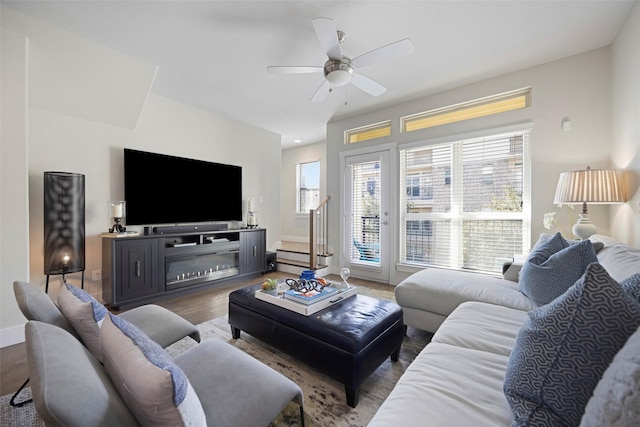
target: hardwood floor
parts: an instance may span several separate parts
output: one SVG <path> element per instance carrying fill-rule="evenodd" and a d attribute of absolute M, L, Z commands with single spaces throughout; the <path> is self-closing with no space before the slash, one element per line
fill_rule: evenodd
<path fill-rule="evenodd" d="M 265 278 L 281 278 L 292 277 L 289 273 L 271 272 L 261 277 L 235 281 L 216 288 L 160 301 L 154 303 L 164 307 L 180 315 L 194 324 L 198 324 L 228 314 L 228 294 L 235 290 L 258 282 Z M 0 395 L 13 394 L 28 377 L 25 343 L 0 348 Z M 389 290 L 389 285 L 353 278 L 348 281 L 354 285 Z M 338 276 L 328 275 L 328 279 L 340 281 Z"/>

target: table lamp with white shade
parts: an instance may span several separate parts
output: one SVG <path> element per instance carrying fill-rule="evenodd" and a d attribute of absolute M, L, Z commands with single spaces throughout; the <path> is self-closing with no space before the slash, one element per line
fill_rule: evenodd
<path fill-rule="evenodd" d="M 597 232 L 597 228 L 592 222 L 588 213 L 587 203 L 596 204 L 609 204 L 625 202 L 625 196 L 622 184 L 622 174 L 620 170 L 610 169 L 592 169 L 588 165 L 585 170 L 581 170 L 562 173 L 559 178 L 554 200 L 554 204 L 582 204 L 583 208 L 578 220 L 572 229 L 573 234 L 581 239 L 586 239 Z"/>

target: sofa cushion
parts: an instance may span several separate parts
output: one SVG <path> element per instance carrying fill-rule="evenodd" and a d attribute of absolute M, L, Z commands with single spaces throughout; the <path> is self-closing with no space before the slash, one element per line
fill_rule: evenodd
<path fill-rule="evenodd" d="M 536 245 L 522 267 L 519 284 L 519 290 L 539 305 L 547 304 L 561 295 L 582 276 L 587 266 L 597 260 L 593 244 L 588 239 L 571 245 L 558 233 L 549 240 Z"/>
<path fill-rule="evenodd" d="M 58 295 L 58 304 L 63 314 L 67 318 L 87 349 L 102 363 L 102 352 L 100 346 L 100 327 L 107 313 L 106 308 L 89 294 L 82 289 L 65 282 L 61 288 Z"/>
<path fill-rule="evenodd" d="M 141 425 L 204 426 L 206 422 L 204 411 L 196 394 L 183 371 L 175 364 L 164 350 L 136 327 L 125 320 L 109 314 L 104 320 L 101 330 L 101 345 L 105 367 L 121 396 Z"/>
<path fill-rule="evenodd" d="M 598 252 L 598 261 L 607 271 L 614 280 L 620 282 L 634 274 L 640 272 L 640 249 L 632 247 L 626 244 L 617 241 L 607 236 L 601 235 L 592 235 L 589 239 L 594 242 L 600 242 L 604 244 L 604 248 Z"/>
<path fill-rule="evenodd" d="M 490 303 L 523 310 L 528 310 L 537 307 L 530 299 L 518 291 L 518 284 L 496 277 L 475 273 L 434 268 L 427 268 L 413 274 L 401 282 L 395 289 L 395 296 L 397 303 L 403 307 L 415 308 L 447 316 L 463 302 L 476 301 Z"/>
<path fill-rule="evenodd" d="M 531 311 L 519 333 L 505 373 L 504 392 L 515 417 L 514 425 L 578 425 L 588 401 L 602 374 L 631 334 L 640 326 L 640 305 L 619 286 L 598 263 L 589 265 L 584 275 L 564 294 L 549 304 Z"/>
<path fill-rule="evenodd" d="M 126 427 L 139 425 L 133 415 L 123 401 L 104 368 L 78 340 L 74 335 L 54 325 L 36 321 L 30 321 L 25 325 L 26 347 L 30 381 L 35 407 L 39 415 L 47 426 L 85 427 L 90 426 L 117 426 Z"/>
<path fill-rule="evenodd" d="M 636 425 L 640 419 L 640 327 L 627 341 L 623 348 L 617 353 L 612 363 L 606 370 L 595 389 L 594 393 L 587 405 L 579 427 L 598 427 L 602 426 L 621 427 Z"/>
<path fill-rule="evenodd" d="M 521 326 L 527 317 L 527 312 L 497 305 L 478 302 L 467 302 L 462 304 L 449 315 L 447 319 L 432 337 L 431 342 L 435 342 L 484 351 L 502 355 L 508 357 L 514 344 L 515 339 Z"/>
<path fill-rule="evenodd" d="M 379 408 L 368 427 L 379 427 L 400 426 L 405 427 L 448 426 L 496 427 L 509 426 L 513 417 L 501 389 L 508 356 L 440 343 L 429 343 L 409 366 L 396 384 L 392 392 Z"/>

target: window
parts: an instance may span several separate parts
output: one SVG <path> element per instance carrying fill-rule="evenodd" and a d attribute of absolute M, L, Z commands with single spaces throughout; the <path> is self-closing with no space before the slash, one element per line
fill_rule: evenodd
<path fill-rule="evenodd" d="M 445 183 L 446 185 L 450 185 L 451 183 L 451 169 L 450 167 L 446 167 L 445 170 Z"/>
<path fill-rule="evenodd" d="M 401 132 L 409 132 L 450 123 L 486 116 L 508 111 L 524 108 L 530 106 L 530 99 L 531 87 L 503 93 L 458 104 L 415 114 L 401 118 Z"/>
<path fill-rule="evenodd" d="M 493 167 L 494 166 L 491 165 L 483 167 L 482 172 L 482 182 L 485 184 L 493 184 Z"/>
<path fill-rule="evenodd" d="M 530 231 L 529 192 L 529 129 L 524 129 L 442 144 L 417 146 L 400 150 L 401 181 L 406 187 L 401 193 L 400 257 L 402 262 L 424 266 L 436 266 L 499 273 L 504 262 L 528 248 Z"/>
<path fill-rule="evenodd" d="M 388 136 L 391 134 L 391 121 L 382 122 L 345 131 L 345 144 L 350 144 Z"/>
<path fill-rule="evenodd" d="M 313 161 L 315 162 L 301 163 L 297 165 L 297 213 L 309 213 L 310 209 L 316 209 L 319 203 L 320 191 L 320 161 Z"/>
<path fill-rule="evenodd" d="M 419 175 L 409 175 L 406 179 L 407 184 L 406 185 L 406 193 L 407 197 L 412 198 L 419 197 L 420 193 L 420 186 L 419 184 L 420 180 Z"/>

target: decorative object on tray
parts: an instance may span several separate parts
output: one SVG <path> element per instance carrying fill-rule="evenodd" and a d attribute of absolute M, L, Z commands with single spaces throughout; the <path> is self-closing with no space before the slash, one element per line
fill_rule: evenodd
<path fill-rule="evenodd" d="M 289 287 L 292 290 L 300 292 L 321 291 L 327 284 L 326 280 L 321 278 L 319 279 L 294 279 L 290 278 L 285 280 L 285 282 Z"/>
<path fill-rule="evenodd" d="M 278 291 L 278 281 L 275 279 L 267 278 L 262 284 L 262 291 L 269 294 L 273 295 L 277 295 Z"/>
<path fill-rule="evenodd" d="M 340 269 L 340 275 L 343 281 L 342 284 L 342 290 L 347 290 L 351 287 L 350 286 L 347 281 L 347 280 L 350 276 L 350 270 L 345 267 Z"/>
<path fill-rule="evenodd" d="M 312 279 L 316 279 L 315 271 L 313 270 L 303 270 L 301 273 L 299 278 L 302 279 L 310 280 Z"/>
<path fill-rule="evenodd" d="M 287 290 L 284 294 L 284 298 L 295 301 L 299 303 L 309 305 L 331 297 L 338 293 L 338 289 L 328 286 L 323 286 L 320 290 L 298 291 L 291 289 Z"/>

